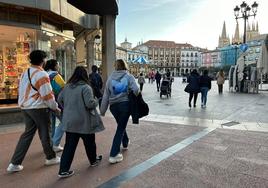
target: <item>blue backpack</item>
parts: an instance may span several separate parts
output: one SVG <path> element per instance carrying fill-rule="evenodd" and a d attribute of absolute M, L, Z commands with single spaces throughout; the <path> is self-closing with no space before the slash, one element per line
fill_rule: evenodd
<path fill-rule="evenodd" d="M 128 80 L 125 76 L 124 74 L 123 78 L 122 78 L 119 80 L 112 80 L 112 86 L 114 95 L 117 95 L 121 93 L 125 93 L 128 92 Z"/>

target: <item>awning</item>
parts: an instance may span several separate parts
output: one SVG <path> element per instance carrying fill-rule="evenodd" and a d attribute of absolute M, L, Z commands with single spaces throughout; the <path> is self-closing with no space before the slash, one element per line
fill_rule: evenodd
<path fill-rule="evenodd" d="M 117 0 L 67 0 L 67 2 L 87 14 L 94 14 L 102 16 L 105 15 L 118 15 L 118 9 Z"/>
<path fill-rule="evenodd" d="M 139 57 L 133 61 L 133 63 L 146 64 L 150 63 L 143 57 Z"/>

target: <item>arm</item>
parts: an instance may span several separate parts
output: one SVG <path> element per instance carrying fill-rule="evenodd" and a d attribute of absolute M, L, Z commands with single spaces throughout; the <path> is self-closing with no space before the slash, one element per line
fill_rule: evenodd
<path fill-rule="evenodd" d="M 137 97 L 138 93 L 139 95 L 139 88 L 137 84 L 136 83 L 135 79 L 133 75 L 129 74 L 129 87 Z"/>
<path fill-rule="evenodd" d="M 42 75 L 41 78 L 38 79 L 34 85 L 40 95 L 41 98 L 48 107 L 53 110 L 57 110 L 58 109 L 58 105 L 55 99 L 50 82 L 49 77 L 46 75 Z"/>
<path fill-rule="evenodd" d="M 98 101 L 94 99 L 93 91 L 92 90 L 90 86 L 88 85 L 87 85 L 83 87 L 82 90 L 83 99 L 86 107 L 89 109 L 92 109 L 97 107 L 98 103 Z"/>
<path fill-rule="evenodd" d="M 100 113 L 103 117 L 104 116 L 108 108 L 109 104 L 109 98 L 110 94 L 108 86 L 109 79 L 106 83 L 106 85 L 102 99 L 102 101 L 100 109 Z"/>

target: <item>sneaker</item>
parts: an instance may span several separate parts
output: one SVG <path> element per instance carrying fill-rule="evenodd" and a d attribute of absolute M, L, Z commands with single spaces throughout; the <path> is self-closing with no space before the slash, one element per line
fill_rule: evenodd
<path fill-rule="evenodd" d="M 58 175 L 59 178 L 66 178 L 71 176 L 74 175 L 74 171 L 70 171 L 66 172 L 60 172 Z"/>
<path fill-rule="evenodd" d="M 47 158 L 45 161 L 45 165 L 50 165 L 59 164 L 60 162 L 60 157 L 56 156 L 56 157 L 49 160 Z"/>
<path fill-rule="evenodd" d="M 64 148 L 62 146 L 58 145 L 59 146 L 53 146 L 54 153 L 55 152 L 59 152 L 63 151 Z"/>
<path fill-rule="evenodd" d="M 109 162 L 112 164 L 117 163 L 123 161 L 123 155 L 119 153 L 120 154 L 118 154 L 114 157 L 109 157 Z"/>
<path fill-rule="evenodd" d="M 10 163 L 7 169 L 8 172 L 18 172 L 22 170 L 23 170 L 23 166 L 21 165 L 15 165 L 11 163 Z"/>
<path fill-rule="evenodd" d="M 100 155 L 96 157 L 96 161 L 90 165 L 91 167 L 98 166 L 102 159 L 102 155 Z"/>
<path fill-rule="evenodd" d="M 123 146 L 122 149 L 123 150 L 128 150 L 128 147 L 130 143 L 130 141 L 129 139 L 127 146 Z"/>

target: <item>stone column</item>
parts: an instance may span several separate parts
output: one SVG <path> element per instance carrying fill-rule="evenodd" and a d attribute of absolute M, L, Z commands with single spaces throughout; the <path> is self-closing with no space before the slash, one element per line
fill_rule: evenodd
<path fill-rule="evenodd" d="M 94 46 L 95 42 L 95 36 L 94 32 L 92 32 L 84 34 L 87 36 L 85 36 L 86 44 L 86 64 L 88 73 L 92 72 L 91 71 L 91 68 L 93 64 L 94 66 L 95 54 Z"/>
<path fill-rule="evenodd" d="M 101 18 L 103 18 L 102 29 L 102 74 L 103 80 L 106 81 L 108 77 L 114 69 L 114 63 L 116 59 L 116 45 L 115 41 L 116 37 L 115 32 L 115 22 L 116 16 L 114 15 L 106 15 Z"/>

